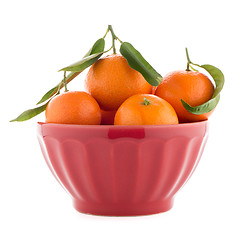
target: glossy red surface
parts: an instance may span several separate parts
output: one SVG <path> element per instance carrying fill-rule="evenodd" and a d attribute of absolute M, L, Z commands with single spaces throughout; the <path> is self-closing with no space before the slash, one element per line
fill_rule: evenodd
<path fill-rule="evenodd" d="M 99 215 L 114 216 L 128 216 L 152 214 L 167 211 L 172 207 L 174 196 L 187 181 L 196 167 L 200 159 L 208 134 L 208 121 L 174 125 L 148 126 L 99 126 L 73 125 L 42 123 L 38 123 L 38 138 L 45 159 L 49 168 L 58 181 L 71 196 L 73 200 L 74 206 L 80 212 Z"/>

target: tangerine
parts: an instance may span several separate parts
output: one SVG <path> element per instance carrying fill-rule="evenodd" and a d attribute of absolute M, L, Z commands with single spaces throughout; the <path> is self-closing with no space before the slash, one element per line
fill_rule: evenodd
<path fill-rule="evenodd" d="M 139 94 L 132 96 L 125 101 L 119 108 L 116 113 L 114 121 L 114 125 L 151 125 L 172 124 L 178 124 L 178 118 L 176 113 L 173 107 L 166 101 L 154 95 L 150 94 Z"/>
<path fill-rule="evenodd" d="M 86 92 L 74 91 L 69 91 L 62 94 L 58 95 L 52 99 L 50 101 L 47 106 L 45 113 L 46 118 L 46 122 L 50 123 L 71 124 L 92 125 L 96 125 L 100 124 L 101 120 L 101 113 L 100 108 L 98 104 L 94 98 Z"/>
<path fill-rule="evenodd" d="M 126 59 L 122 55 L 118 54 L 112 54 L 100 59 L 93 64 L 89 70 L 85 82 L 86 88 L 89 93 L 96 99 L 100 106 L 104 110 L 117 110 L 120 105 L 128 98 L 133 95 L 143 93 L 152 93 L 152 87 L 144 78 L 140 73 L 130 67 Z"/>
<path fill-rule="evenodd" d="M 171 72 L 164 77 L 161 84 L 157 88 L 155 94 L 169 102 L 174 108 L 178 116 L 180 122 L 193 122 L 197 121 L 206 120 L 211 115 L 212 111 L 204 114 L 198 115 L 191 113 L 186 110 L 182 104 L 181 99 L 182 99 L 190 105 L 193 106 L 197 106 L 202 104 L 210 100 L 213 94 L 214 90 L 214 86 L 209 78 L 205 75 L 199 72 L 191 71 L 187 70 L 183 71 L 175 71 Z"/>

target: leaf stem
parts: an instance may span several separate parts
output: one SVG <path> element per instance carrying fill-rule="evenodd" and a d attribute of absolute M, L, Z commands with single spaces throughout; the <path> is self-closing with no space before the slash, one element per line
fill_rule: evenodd
<path fill-rule="evenodd" d="M 191 66 L 193 65 L 190 65 L 190 68 L 194 71 L 198 72 L 199 71 Z"/>
<path fill-rule="evenodd" d="M 122 45 L 123 41 L 121 41 L 118 37 L 116 38 Z"/>
<path fill-rule="evenodd" d="M 106 32 L 104 36 L 103 37 L 104 40 L 109 31 L 109 27 L 108 27 Z"/>

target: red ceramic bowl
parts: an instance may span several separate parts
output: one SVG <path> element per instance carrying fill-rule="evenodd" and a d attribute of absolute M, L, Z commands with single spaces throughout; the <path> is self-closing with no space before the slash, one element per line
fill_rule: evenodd
<path fill-rule="evenodd" d="M 38 137 L 43 154 L 48 166 L 58 181 L 72 197 L 74 206 L 79 212 L 98 215 L 113 216 L 128 216 L 152 214 L 167 211 L 172 207 L 174 196 L 178 191 L 187 181 L 196 167 L 200 159 L 207 138 L 208 128 L 208 121 L 174 125 L 144 126 L 98 126 L 38 123 Z"/>

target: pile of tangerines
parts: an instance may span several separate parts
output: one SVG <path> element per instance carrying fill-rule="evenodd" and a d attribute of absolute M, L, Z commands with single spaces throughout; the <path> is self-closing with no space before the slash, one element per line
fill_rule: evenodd
<path fill-rule="evenodd" d="M 164 77 L 162 82 L 156 89 L 154 95 L 154 87 L 149 84 L 140 73 L 130 67 L 126 59 L 122 56 L 118 54 L 112 54 L 96 61 L 89 70 L 85 80 L 86 89 L 88 93 L 77 91 L 68 91 L 55 97 L 48 103 L 45 114 L 46 116 L 46 122 L 51 123 L 79 124 L 94 125 L 101 124 L 131 125 L 176 124 L 179 122 L 187 122 L 205 120 L 211 112 L 205 114 L 197 115 L 191 113 L 186 110 L 181 103 L 181 99 L 183 99 L 193 106 L 202 104 L 210 99 L 213 95 L 214 87 L 209 78 L 200 72 L 186 71 L 176 71 L 171 73 Z"/>
<path fill-rule="evenodd" d="M 162 78 L 160 74 L 156 74 L 156 72 L 134 48 L 131 56 L 125 56 L 116 53 L 114 41 L 118 40 L 123 44 L 115 34 L 110 24 L 107 30 L 113 34 L 113 54 L 100 58 L 103 51 L 89 53 L 84 59 L 66 70 L 71 69 L 71 74 L 66 77 L 66 71 L 64 71 L 64 79 L 58 87 L 49 92 L 48 97 L 52 97 L 44 106 L 34 109 L 26 111 L 15 120 L 17 121 L 26 120 L 36 115 L 43 110 L 45 110 L 46 122 L 50 123 L 67 124 L 96 125 L 151 125 L 174 124 L 201 121 L 207 119 L 213 111 L 219 100 L 219 93 L 223 86 L 224 78 L 220 70 L 210 65 L 194 65 L 205 69 L 213 77 L 215 84 L 207 76 L 191 67 L 191 62 L 187 53 L 188 62 L 186 70 L 174 71 Z M 71 80 L 81 72 L 87 66 L 86 63 L 91 65 L 86 76 L 85 82 L 86 92 L 82 91 L 67 91 L 67 80 Z M 150 69 L 156 75 L 159 82 L 153 84 L 145 79 L 151 79 L 151 75 L 146 72 Z M 65 92 L 60 94 L 60 88 L 65 87 Z M 129 48 L 129 53 L 133 50 Z M 85 63 L 85 67 L 79 68 L 84 65 Z"/>

